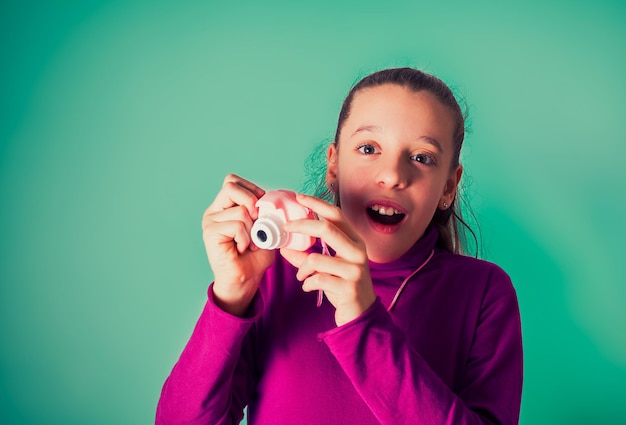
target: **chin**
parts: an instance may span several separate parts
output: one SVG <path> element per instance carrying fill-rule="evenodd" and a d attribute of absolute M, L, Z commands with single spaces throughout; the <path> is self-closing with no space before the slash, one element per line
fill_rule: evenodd
<path fill-rule="evenodd" d="M 394 243 L 393 238 L 381 238 L 379 237 L 366 240 L 366 247 L 377 247 L 375 248 L 366 248 L 368 257 L 372 261 L 378 263 L 387 263 L 395 260 L 401 256 L 410 249 L 411 245 L 400 244 Z"/>
<path fill-rule="evenodd" d="M 368 252 L 368 259 L 373 262 L 376 263 L 388 263 L 393 261 L 397 259 L 403 255 L 405 251 L 401 252 L 393 253 L 387 252 L 380 255 L 377 255 L 377 253 L 372 253 Z"/>

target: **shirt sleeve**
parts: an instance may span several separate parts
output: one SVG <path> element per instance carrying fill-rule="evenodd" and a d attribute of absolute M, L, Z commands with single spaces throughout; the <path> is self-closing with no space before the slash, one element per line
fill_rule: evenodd
<path fill-rule="evenodd" d="M 485 295 L 460 390 L 457 395 L 439 378 L 415 349 L 410 345 L 404 332 L 394 324 L 390 315 L 379 300 L 360 317 L 349 323 L 320 335 L 338 361 L 357 391 L 379 421 L 386 425 L 402 423 L 464 425 L 477 424 L 510 425 L 519 423 L 522 380 L 522 360 L 521 329 L 518 304 L 514 290 L 511 285 L 509 292 L 492 297 Z"/>
<path fill-rule="evenodd" d="M 258 292 L 253 301 L 248 318 L 242 318 L 231 315 L 220 309 L 214 302 L 211 285 L 208 292 L 208 300 L 190 338 L 181 355 L 163 386 L 156 413 L 156 425 L 168 425 L 183 424 L 187 425 L 226 424 L 237 424 L 243 419 L 243 410 L 247 403 L 254 385 L 254 371 L 250 361 L 252 357 L 245 354 L 251 350 L 252 327 L 262 312 L 262 301 Z"/>

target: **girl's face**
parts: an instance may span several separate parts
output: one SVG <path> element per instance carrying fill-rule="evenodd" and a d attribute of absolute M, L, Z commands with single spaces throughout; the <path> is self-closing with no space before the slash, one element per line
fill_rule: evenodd
<path fill-rule="evenodd" d="M 395 84 L 386 84 L 361 90 L 354 95 L 349 115 L 343 124 L 337 146 L 333 145 L 329 148 L 327 180 L 337 188 L 343 213 L 365 241 L 369 259 L 375 262 L 388 262 L 396 259 L 406 252 L 423 234 L 438 207 L 451 204 L 462 173 L 462 166 L 451 169 L 453 154 L 453 135 L 455 124 L 453 113 L 437 100 L 435 96 L 425 91 L 415 92 Z"/>

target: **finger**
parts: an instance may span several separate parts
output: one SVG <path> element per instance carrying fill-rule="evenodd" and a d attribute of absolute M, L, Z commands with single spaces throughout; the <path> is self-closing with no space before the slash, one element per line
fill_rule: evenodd
<path fill-rule="evenodd" d="M 307 256 L 300 265 L 298 272 L 296 276 L 298 280 L 303 281 L 312 275 L 318 273 L 336 276 L 349 281 L 358 281 L 362 277 L 361 266 L 351 263 L 341 258 L 327 256 L 322 254 L 313 253 Z"/>
<path fill-rule="evenodd" d="M 253 220 L 250 216 L 248 209 L 242 205 L 238 205 L 233 207 L 213 213 L 208 214 L 203 218 L 202 227 L 204 229 L 213 223 L 231 221 L 241 221 L 250 232 L 253 224 Z"/>
<path fill-rule="evenodd" d="M 319 290 L 323 291 L 326 297 L 335 308 L 335 320 L 338 327 L 355 319 L 369 309 L 376 299 L 376 294 L 371 290 L 364 289 L 351 285 L 346 285 L 344 280 L 339 277 L 322 273 L 316 273 L 305 280 L 302 285 L 303 292 L 310 292 Z"/>
<path fill-rule="evenodd" d="M 285 231 L 293 233 L 299 233 L 321 239 L 335 250 L 336 255 L 351 262 L 360 263 L 365 263 L 367 260 L 363 244 L 358 236 L 354 240 L 350 237 L 341 229 L 333 223 L 329 221 L 304 219 L 300 220 L 294 220 L 285 224 Z"/>
<path fill-rule="evenodd" d="M 264 190 L 252 182 L 234 174 L 228 174 L 224 180 L 224 184 L 232 182 L 233 183 L 237 183 L 256 195 L 257 197 L 261 197 L 265 194 L 265 190 Z"/>
<path fill-rule="evenodd" d="M 216 222 L 204 229 L 203 234 L 204 241 L 207 246 L 207 251 L 212 250 L 213 247 L 216 247 L 235 244 L 238 253 L 243 254 L 251 243 L 251 238 L 248 230 L 242 221 L 226 221 L 224 222 Z"/>
<path fill-rule="evenodd" d="M 344 280 L 338 277 L 321 273 L 317 273 L 304 280 L 302 286 L 302 290 L 306 292 L 310 292 L 318 290 L 323 290 L 327 297 L 335 298 L 332 296 L 337 292 L 337 288 L 343 288 L 346 286 Z"/>
<path fill-rule="evenodd" d="M 351 238 L 355 240 L 361 238 L 358 234 L 346 220 L 340 208 L 325 201 L 315 197 L 303 194 L 297 194 L 297 199 L 300 204 L 310 209 L 320 217 L 335 224 L 336 225 Z"/>
<path fill-rule="evenodd" d="M 285 248 L 280 248 L 280 252 L 284 259 L 288 261 L 290 264 L 299 269 L 301 264 L 305 261 L 307 256 L 310 255 L 309 253 Z"/>
<path fill-rule="evenodd" d="M 202 224 L 203 231 L 215 223 L 231 221 L 237 221 L 242 222 L 249 237 L 250 235 L 254 220 L 250 216 L 249 212 L 245 206 L 238 205 L 225 210 L 219 211 L 215 213 L 209 214 L 204 217 Z M 250 250 L 255 251 L 259 249 L 251 240 L 247 246 Z M 243 247 L 239 246 L 238 250 Z"/>
<path fill-rule="evenodd" d="M 255 193 L 239 183 L 230 181 L 231 182 L 225 182 L 223 187 L 220 191 L 211 205 L 207 209 L 204 215 L 210 214 L 233 207 L 237 205 L 242 205 L 246 207 L 250 215 L 254 219 L 256 219 L 257 213 L 256 203 L 259 197 Z"/>

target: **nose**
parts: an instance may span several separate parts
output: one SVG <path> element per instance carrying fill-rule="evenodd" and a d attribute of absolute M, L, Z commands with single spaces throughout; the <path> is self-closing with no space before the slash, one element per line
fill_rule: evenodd
<path fill-rule="evenodd" d="M 376 174 L 376 181 L 379 186 L 390 189 L 403 189 L 408 186 L 410 179 L 410 174 L 409 165 L 405 158 L 394 156 L 379 160 L 377 165 Z"/>

